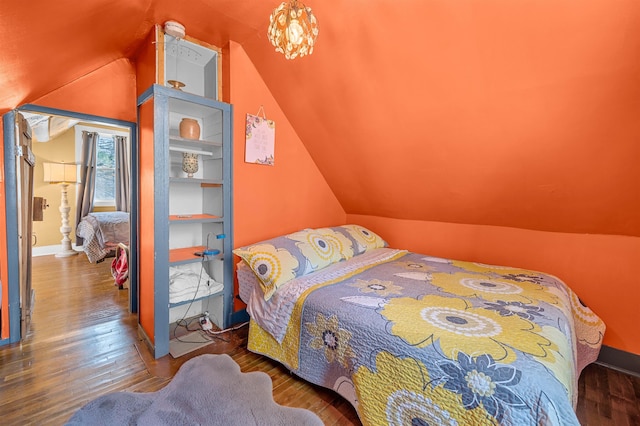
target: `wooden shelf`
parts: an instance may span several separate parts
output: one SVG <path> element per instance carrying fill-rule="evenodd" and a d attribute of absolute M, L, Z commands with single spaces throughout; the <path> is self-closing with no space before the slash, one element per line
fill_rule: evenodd
<path fill-rule="evenodd" d="M 196 223 L 213 222 L 217 222 L 222 221 L 222 218 L 219 216 L 208 214 L 190 214 L 186 215 L 170 215 L 169 218 L 170 222 L 178 222 L 189 223 L 191 222 Z"/>
<path fill-rule="evenodd" d="M 203 161 L 218 160 L 222 159 L 222 143 L 213 141 L 188 139 L 174 136 L 170 138 L 170 144 L 169 149 L 171 152 L 184 153 L 193 153 L 201 156 Z"/>
<path fill-rule="evenodd" d="M 191 263 L 203 261 L 203 257 L 195 255 L 196 252 L 200 252 L 205 250 L 205 246 L 192 246 L 194 247 L 189 247 L 173 249 L 169 249 L 169 264 L 172 265 L 186 264 Z M 204 257 L 204 261 L 219 258 L 222 255 L 218 254 L 217 255 L 207 256 Z M 208 250 L 212 250 L 211 248 Z"/>
<path fill-rule="evenodd" d="M 171 249 L 169 251 L 169 261 L 170 265 L 184 264 L 189 263 L 201 261 L 203 258 L 194 254 L 196 252 L 205 250 L 205 246 L 194 246 L 185 248 Z"/>
<path fill-rule="evenodd" d="M 204 187 L 217 187 L 222 186 L 222 182 L 220 180 L 208 179 L 191 178 L 185 177 L 170 177 L 170 182 L 181 183 L 197 183 Z"/>
<path fill-rule="evenodd" d="M 201 139 L 193 139 L 183 138 L 179 136 L 170 136 L 171 146 L 182 146 L 194 148 L 198 147 L 202 148 L 209 147 L 220 147 L 223 145 L 222 142 L 219 142 Z"/>

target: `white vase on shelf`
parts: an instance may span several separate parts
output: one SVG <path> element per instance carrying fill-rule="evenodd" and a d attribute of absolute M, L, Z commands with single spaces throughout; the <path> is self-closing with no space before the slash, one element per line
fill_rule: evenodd
<path fill-rule="evenodd" d="M 187 173 L 187 177 L 192 178 L 195 173 L 199 170 L 198 154 L 185 152 L 183 154 L 182 166 L 182 170 Z"/>

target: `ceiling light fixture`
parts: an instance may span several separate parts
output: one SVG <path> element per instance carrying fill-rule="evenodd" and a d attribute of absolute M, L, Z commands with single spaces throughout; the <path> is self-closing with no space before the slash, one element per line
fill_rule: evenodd
<path fill-rule="evenodd" d="M 277 52 L 283 53 L 286 59 L 293 59 L 299 56 L 301 57 L 312 53 L 313 49 L 318 33 L 318 28 L 317 21 L 311 10 L 311 8 L 296 0 L 290 0 L 280 4 L 272 13 L 270 17 L 270 24 L 268 30 L 268 37 Z"/>
<path fill-rule="evenodd" d="M 182 39 L 186 36 L 185 29 L 184 25 L 180 24 L 179 22 L 173 21 L 167 21 L 164 25 L 164 32 L 178 39 Z"/>
<path fill-rule="evenodd" d="M 169 86 L 177 90 L 182 90 L 182 87 L 185 87 L 185 83 L 178 80 L 178 65 L 181 49 L 179 45 L 180 41 L 186 37 L 185 26 L 176 21 L 166 21 L 164 25 L 164 33 L 174 38 L 173 47 L 170 43 L 167 47 L 165 53 L 167 61 L 170 56 L 174 56 L 175 60 L 173 78 L 169 79 L 169 71 L 167 66 L 166 68 L 166 81 Z"/>

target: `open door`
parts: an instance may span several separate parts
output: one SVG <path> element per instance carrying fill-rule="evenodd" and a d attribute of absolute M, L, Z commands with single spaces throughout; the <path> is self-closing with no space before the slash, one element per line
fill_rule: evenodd
<path fill-rule="evenodd" d="M 31 132 L 27 121 L 21 113 L 33 113 L 63 116 L 75 118 L 81 121 L 111 125 L 128 129 L 131 140 L 130 145 L 130 184 L 131 192 L 129 269 L 128 274 L 130 293 L 129 301 L 131 313 L 138 313 L 138 276 L 137 272 L 138 224 L 137 201 L 138 197 L 137 166 L 137 127 L 135 123 L 33 105 L 24 105 L 3 115 L 1 129 L 4 139 L 0 152 L 3 158 L 4 170 L 0 169 L 0 208 L 4 213 L 4 219 L 0 211 L 0 346 L 21 341 L 27 336 L 35 298 L 32 289 L 32 238 L 34 199 L 33 184 L 36 161 L 31 148 Z"/>
<path fill-rule="evenodd" d="M 28 332 L 35 298 L 33 294 L 32 283 L 32 258 L 31 253 L 33 202 L 33 169 L 35 165 L 35 159 L 31 146 L 32 139 L 30 126 L 23 116 L 18 112 L 16 127 L 16 164 L 18 223 L 18 249 L 20 256 L 19 274 L 20 280 L 20 298 L 21 306 L 20 312 L 21 336 L 26 336 Z"/>
<path fill-rule="evenodd" d="M 9 342 L 17 342 L 28 333 L 34 299 L 31 279 L 31 234 L 33 207 L 33 168 L 35 164 L 35 158 L 31 149 L 31 130 L 27 122 L 21 114 L 16 112 L 10 112 L 3 117 L 3 127 L 5 139 L 4 149 L 5 163 L 5 178 L 4 182 L 6 214 L 6 246 L 1 250 L 7 254 L 0 263 L 7 272 L 3 285 L 7 285 L 9 299 L 6 305 L 9 309 Z"/>

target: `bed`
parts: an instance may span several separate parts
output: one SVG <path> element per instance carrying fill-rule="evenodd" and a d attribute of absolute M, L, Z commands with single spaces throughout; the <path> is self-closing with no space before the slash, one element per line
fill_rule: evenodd
<path fill-rule="evenodd" d="M 354 405 L 364 425 L 398 424 L 456 424 L 579 425 L 575 412 L 578 377 L 583 368 L 597 358 L 606 326 L 558 277 L 534 271 L 436 257 L 390 248 L 377 234 L 355 224 L 339 227 L 308 229 L 234 250 L 241 258 L 237 271 L 241 298 L 245 301 L 250 318 L 248 349 L 278 361 L 307 381 L 335 390 Z"/>
<path fill-rule="evenodd" d="M 114 254 L 119 243 L 129 246 L 130 229 L 129 224 L 129 213 L 117 211 L 115 212 L 94 212 L 90 213 L 82 219 L 76 228 L 76 235 L 83 239 L 83 250 L 91 263 L 97 263 L 103 261 L 105 257 Z"/>

